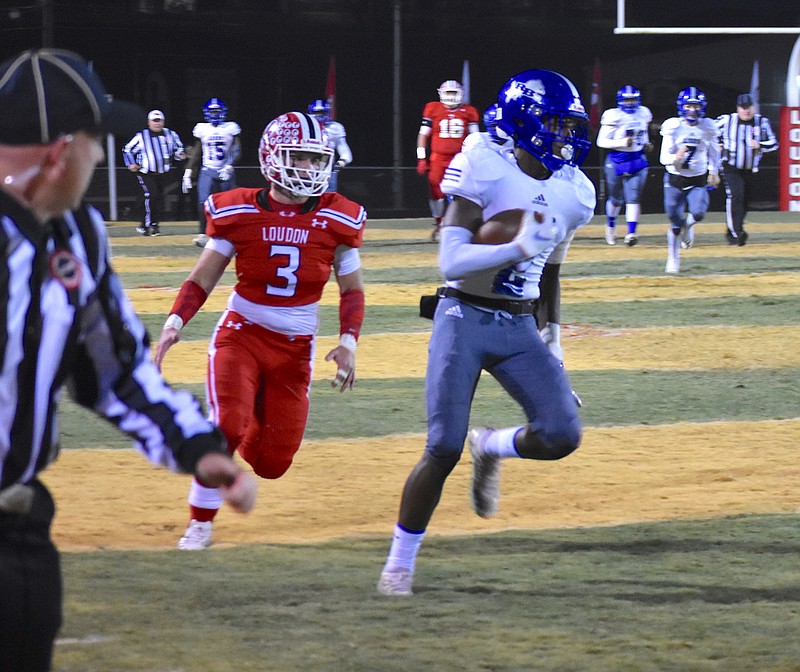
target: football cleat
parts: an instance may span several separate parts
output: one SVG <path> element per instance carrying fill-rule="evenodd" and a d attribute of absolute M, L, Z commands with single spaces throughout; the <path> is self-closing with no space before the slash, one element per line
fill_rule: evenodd
<path fill-rule="evenodd" d="M 494 455 L 489 455 L 483 452 L 483 447 L 489 434 L 493 430 L 486 428 L 474 428 L 469 433 L 468 440 L 473 468 L 473 474 L 470 494 L 472 507 L 476 514 L 483 518 L 488 518 L 494 515 L 498 510 L 500 493 L 500 475 L 501 457 Z"/>
<path fill-rule="evenodd" d="M 404 569 L 398 569 L 394 570 L 383 570 L 377 585 L 377 590 L 379 594 L 387 596 L 409 596 L 413 595 L 412 586 L 413 574 L 410 570 Z"/>
<path fill-rule="evenodd" d="M 605 240 L 607 244 L 612 246 L 616 244 L 616 235 L 615 228 L 607 226 L 605 229 Z"/>
<path fill-rule="evenodd" d="M 207 548 L 211 545 L 213 522 L 202 522 L 192 519 L 184 534 L 178 542 L 177 547 L 182 550 L 203 550 Z"/>
<path fill-rule="evenodd" d="M 665 272 L 669 274 L 678 274 L 680 271 L 680 260 L 671 258 L 667 260 L 665 268 Z"/>
<path fill-rule="evenodd" d="M 638 243 L 639 239 L 638 235 L 635 233 L 627 233 L 624 238 L 624 243 L 629 247 L 633 247 Z"/>

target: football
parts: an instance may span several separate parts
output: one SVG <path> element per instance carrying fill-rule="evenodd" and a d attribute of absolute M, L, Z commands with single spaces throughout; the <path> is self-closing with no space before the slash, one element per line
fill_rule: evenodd
<path fill-rule="evenodd" d="M 525 211 L 521 209 L 513 209 L 498 213 L 482 224 L 473 237 L 472 243 L 495 245 L 511 242 L 517 234 Z M 534 212 L 535 220 L 540 223 L 544 221 L 542 213 Z"/>

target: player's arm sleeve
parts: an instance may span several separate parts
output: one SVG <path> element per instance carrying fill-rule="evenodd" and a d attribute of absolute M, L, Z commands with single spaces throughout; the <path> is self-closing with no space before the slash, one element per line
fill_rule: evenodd
<path fill-rule="evenodd" d="M 346 136 L 343 135 L 337 142 L 336 150 L 339 157 L 339 160 L 344 162 L 344 165 L 348 165 L 352 162 L 353 158 L 351 150 L 346 140 Z"/>
<path fill-rule="evenodd" d="M 665 166 L 670 166 L 674 165 L 676 158 L 677 147 L 675 147 L 674 138 L 673 134 L 674 130 L 671 126 L 664 124 L 661 128 L 662 142 L 659 159 L 661 164 Z"/>
<path fill-rule="evenodd" d="M 621 146 L 615 141 L 613 137 L 616 130 L 616 127 L 609 124 L 603 124 L 600 128 L 596 141 L 598 147 L 606 149 L 617 149 Z"/>
<path fill-rule="evenodd" d="M 238 161 L 241 155 L 241 145 L 240 138 L 236 136 L 231 146 L 229 157 L 228 164 L 233 165 Z"/>
<path fill-rule="evenodd" d="M 197 461 L 208 452 L 227 453 L 223 436 L 204 416 L 200 403 L 189 392 L 175 390 L 167 384 L 151 361 L 148 334 L 122 289 L 121 282 L 109 265 L 109 253 L 102 218 L 94 211 L 91 215 L 94 232 L 84 233 L 84 240 L 92 239 L 94 244 L 87 244 L 87 252 L 98 283 L 97 291 L 81 314 L 78 355 L 67 383 L 68 390 L 76 401 L 103 416 L 134 439 L 136 447 L 152 462 L 189 473 L 194 472 Z"/>

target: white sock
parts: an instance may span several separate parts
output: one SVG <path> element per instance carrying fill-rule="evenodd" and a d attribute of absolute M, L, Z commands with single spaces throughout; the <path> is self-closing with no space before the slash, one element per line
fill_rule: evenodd
<path fill-rule="evenodd" d="M 395 527 L 392 542 L 384 570 L 389 571 L 400 569 L 406 569 L 413 573 L 417 554 L 425 535 L 425 531 L 419 532 L 412 532 L 405 529 L 398 524 Z"/>
<path fill-rule="evenodd" d="M 680 255 L 680 238 L 674 234 L 670 227 L 667 231 L 668 247 L 668 259 L 678 260 Z"/>
<path fill-rule="evenodd" d="M 620 206 L 615 206 L 610 199 L 606 201 L 606 207 L 605 209 L 607 217 L 616 218 L 621 210 Z"/>
<path fill-rule="evenodd" d="M 483 452 L 490 455 L 494 455 L 505 458 L 514 457 L 519 459 L 520 456 L 514 445 L 514 440 L 517 433 L 526 426 L 517 426 L 513 427 L 491 431 L 483 447 Z"/>
<path fill-rule="evenodd" d="M 198 483 L 196 479 L 192 479 L 188 499 L 188 503 L 193 506 L 200 508 L 211 509 L 220 509 L 223 503 L 223 499 L 218 489 L 205 487 Z"/>
<path fill-rule="evenodd" d="M 638 223 L 640 212 L 640 204 L 626 204 L 626 221 L 629 223 Z"/>

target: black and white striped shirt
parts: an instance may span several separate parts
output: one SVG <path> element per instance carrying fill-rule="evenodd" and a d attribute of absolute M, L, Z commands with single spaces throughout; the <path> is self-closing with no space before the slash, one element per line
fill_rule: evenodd
<path fill-rule="evenodd" d="M 773 151 L 778 148 L 778 143 L 767 118 L 760 114 L 755 114 L 752 121 L 742 121 L 736 113 L 721 116 L 716 119 L 719 130 L 722 147 L 722 159 L 721 163 L 723 168 L 727 165 L 743 170 L 757 171 L 763 153 Z M 751 139 L 758 140 L 761 145 L 760 149 L 754 149 L 750 144 Z"/>
<path fill-rule="evenodd" d="M 149 129 L 145 129 L 136 134 L 122 149 L 125 165 L 129 166 L 134 163 L 140 166 L 140 172 L 145 173 L 151 172 L 164 173 L 169 171 L 172 159 L 177 158 L 176 155 L 184 151 L 184 147 L 177 133 L 165 127 L 162 133 L 153 133 Z"/>
<path fill-rule="evenodd" d="M 151 462 L 192 472 L 198 459 L 208 452 L 225 450 L 221 434 L 205 419 L 198 401 L 187 392 L 175 391 L 166 384 L 150 359 L 149 338 L 110 266 L 103 217 L 93 208 L 84 206 L 44 226 L 0 188 L 0 309 L 3 319 L 0 328 L 0 493 L 11 485 L 28 483 L 56 457 L 58 450 L 56 407 L 62 386 L 66 385 L 72 397 L 128 433 Z"/>

